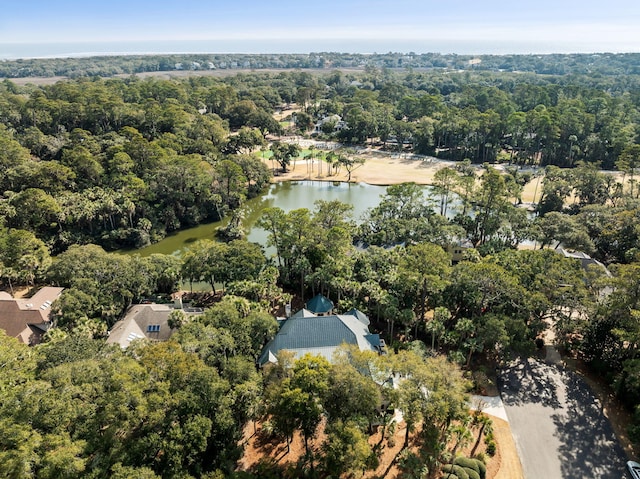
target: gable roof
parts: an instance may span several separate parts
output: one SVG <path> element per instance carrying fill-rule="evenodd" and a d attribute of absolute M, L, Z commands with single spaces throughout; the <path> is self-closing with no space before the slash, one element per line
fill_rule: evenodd
<path fill-rule="evenodd" d="M 333 302 L 324 296 L 320 294 L 318 294 L 306 303 L 306 309 L 312 312 L 317 314 L 326 313 L 332 310 L 334 306 Z"/>
<path fill-rule="evenodd" d="M 124 318 L 116 323 L 111 330 L 106 342 L 111 344 L 116 343 L 120 345 L 123 349 L 129 346 L 130 343 L 136 339 L 148 338 L 163 341 L 168 340 L 172 332 L 168 325 L 168 319 L 170 314 L 173 309 L 170 305 L 160 304 L 138 304 L 132 306 L 127 312 Z"/>
<path fill-rule="evenodd" d="M 130 307 L 123 319 L 117 322 L 109 332 L 107 343 L 112 344 L 118 344 L 124 349 L 128 347 L 132 341 L 143 338 L 159 341 L 167 341 L 174 332 L 169 326 L 168 321 L 170 313 L 176 309 L 171 304 L 153 304 L 137 304 Z M 202 310 L 195 308 L 186 308 L 182 310 L 187 316 L 201 313 Z"/>
<path fill-rule="evenodd" d="M 291 317 L 297 318 L 312 317 L 316 317 L 316 314 L 315 314 L 307 309 L 303 308 L 295 313 Z"/>
<path fill-rule="evenodd" d="M 281 327 L 275 338 L 265 346 L 259 360 L 260 366 L 272 361 L 281 350 L 292 351 L 297 359 L 307 353 L 323 356 L 331 361 L 334 353 L 343 343 L 355 345 L 361 350 L 380 351 L 380 340 L 379 335 L 370 333 L 368 326 L 368 319 L 363 313 L 359 313 L 366 318 L 366 322 L 359 319 L 356 315 L 352 314 L 321 316 L 309 315 L 307 310 L 306 314 L 296 314 L 282 323 Z"/>
<path fill-rule="evenodd" d="M 15 299 L 6 293 L 0 295 L 0 329 L 5 330 L 8 336 L 16 338 L 26 344 L 37 344 L 41 340 L 43 334 L 50 328 L 50 320 L 51 304 L 62 294 L 63 288 L 55 287 L 44 287 L 31 297 Z"/>

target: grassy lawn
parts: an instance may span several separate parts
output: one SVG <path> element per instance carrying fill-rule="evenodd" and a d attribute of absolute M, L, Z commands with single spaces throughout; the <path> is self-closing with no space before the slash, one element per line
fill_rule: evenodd
<path fill-rule="evenodd" d="M 266 150 L 264 151 L 257 151 L 253 153 L 257 156 L 262 159 L 269 159 L 273 156 L 273 152 L 270 150 Z M 302 159 L 306 157 L 311 155 L 312 150 L 306 149 L 302 149 L 299 155 L 296 159 Z M 318 159 L 320 151 L 316 149 L 315 151 L 316 155 L 316 159 Z"/>

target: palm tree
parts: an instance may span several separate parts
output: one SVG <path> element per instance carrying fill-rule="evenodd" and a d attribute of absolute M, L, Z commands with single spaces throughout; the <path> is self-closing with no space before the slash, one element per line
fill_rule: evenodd
<path fill-rule="evenodd" d="M 452 426 L 450 430 L 450 434 L 454 437 L 454 446 L 450 454 L 451 458 L 451 465 L 455 461 L 456 455 L 458 448 L 463 447 L 471 440 L 472 436 L 470 431 L 468 427 L 468 419 L 464 419 L 460 424 L 456 424 Z M 449 479 L 454 471 L 450 471 L 447 476 Z"/>
<path fill-rule="evenodd" d="M 309 150 L 309 154 L 308 156 L 311 160 L 311 172 L 315 171 L 314 170 L 314 161 L 316 157 L 317 148 L 313 145 L 310 145 L 308 149 Z"/>
<path fill-rule="evenodd" d="M 629 175 L 630 195 L 633 199 L 634 195 L 634 185 L 636 181 L 634 177 L 637 170 L 640 165 L 640 145 L 630 145 L 623 150 L 616 162 L 616 168 L 623 171 L 625 175 Z M 623 176 L 623 185 L 625 180 Z"/>
<path fill-rule="evenodd" d="M 327 176 L 331 176 L 332 174 L 332 165 L 336 162 L 338 157 L 336 153 L 332 151 L 331 151 L 325 156 L 325 160 L 328 166 L 328 172 Z"/>
<path fill-rule="evenodd" d="M 318 167 L 318 177 L 321 177 L 322 175 L 322 166 L 323 162 L 325 159 L 325 154 L 321 152 L 319 152 L 319 155 L 318 160 L 319 158 Z"/>
<path fill-rule="evenodd" d="M 487 415 L 483 414 L 479 410 L 474 414 L 472 426 L 480 425 L 477 438 L 471 451 L 470 456 L 474 456 L 478 447 L 483 436 L 490 434 L 493 430 L 493 422 Z"/>
<path fill-rule="evenodd" d="M 445 322 L 450 319 L 451 315 L 448 309 L 444 307 L 437 307 L 435 310 L 433 319 L 431 321 L 427 322 L 425 326 L 427 331 L 431 334 L 432 341 L 431 344 L 431 349 L 434 350 L 436 343 L 436 337 L 440 338 L 445 331 Z"/>

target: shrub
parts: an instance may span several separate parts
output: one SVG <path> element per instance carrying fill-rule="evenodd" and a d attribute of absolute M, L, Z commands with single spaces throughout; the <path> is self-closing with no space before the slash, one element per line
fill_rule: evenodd
<path fill-rule="evenodd" d="M 468 458 L 463 456 L 460 456 L 456 457 L 453 463 L 456 465 L 467 468 L 472 469 L 476 472 L 479 473 L 479 468 L 475 459 Z"/>
<path fill-rule="evenodd" d="M 479 473 L 475 470 L 471 468 L 464 467 L 463 469 L 467 474 L 469 478 L 470 479 L 481 479 Z"/>
<path fill-rule="evenodd" d="M 465 468 L 473 470 L 478 475 L 478 479 L 485 479 L 486 475 L 486 467 L 484 463 L 484 453 L 478 453 L 475 458 L 468 458 L 461 456 L 456 457 L 454 464 Z M 468 474 L 471 479 L 475 479 L 475 475 Z"/>
<path fill-rule="evenodd" d="M 442 469 L 443 477 L 446 478 L 450 475 L 448 474 L 454 474 L 453 469 L 453 465 L 449 464 L 446 464 L 442 466 Z"/>
<path fill-rule="evenodd" d="M 387 438 L 387 442 L 388 446 L 392 448 L 395 447 L 396 443 L 395 434 L 396 432 L 397 424 L 395 420 L 390 423 L 386 429 L 385 436 Z"/>
<path fill-rule="evenodd" d="M 402 478 L 415 479 L 427 477 L 428 472 L 428 468 L 424 463 L 424 462 L 419 456 L 407 449 L 405 449 L 399 454 L 397 463 L 402 471 Z"/>
<path fill-rule="evenodd" d="M 276 432 L 274 424 L 271 421 L 267 420 L 262 423 L 261 431 L 260 432 L 267 438 L 272 438 L 275 436 Z"/>
<path fill-rule="evenodd" d="M 447 477 L 446 474 L 451 473 L 455 475 L 459 479 L 470 479 L 469 475 L 465 469 L 457 465 L 446 464 L 442 467 L 442 471 L 445 473 L 445 477 Z"/>
<path fill-rule="evenodd" d="M 486 477 L 486 467 L 484 461 L 484 460 L 482 460 L 476 459 L 478 467 L 479 467 L 479 474 L 481 479 L 485 479 Z M 484 455 L 482 455 L 483 459 L 484 459 Z"/>
<path fill-rule="evenodd" d="M 497 448 L 496 444 L 494 440 L 491 440 L 486 443 L 486 448 L 487 454 L 488 454 L 493 457 L 495 455 Z"/>
<path fill-rule="evenodd" d="M 479 452 L 475 454 L 473 458 L 482 463 L 482 465 L 486 464 L 486 457 L 484 453 L 483 452 Z"/>

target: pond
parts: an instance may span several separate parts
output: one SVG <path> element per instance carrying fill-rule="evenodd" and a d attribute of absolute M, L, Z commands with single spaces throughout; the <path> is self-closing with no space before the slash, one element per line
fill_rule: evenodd
<path fill-rule="evenodd" d="M 368 209 L 378 205 L 382 196 L 386 191 L 386 187 L 359 183 L 324 182 L 318 181 L 299 181 L 297 182 L 282 182 L 271 185 L 267 193 L 262 196 L 247 201 L 243 208 L 243 227 L 248 234 L 247 239 L 262 245 L 266 245 L 267 235 L 265 230 L 254 226 L 257 220 L 265 209 L 269 207 L 278 207 L 287 212 L 295 209 L 306 208 L 313 212 L 315 201 L 320 200 L 330 201 L 338 200 L 354 206 L 354 219 L 359 222 L 363 213 Z M 126 252 L 147 256 L 154 253 L 171 254 L 179 254 L 184 248 L 201 239 L 214 239 L 217 228 L 226 225 L 230 218 L 228 217 L 220 221 L 201 225 L 172 233 L 159 242 L 140 249 Z"/>

